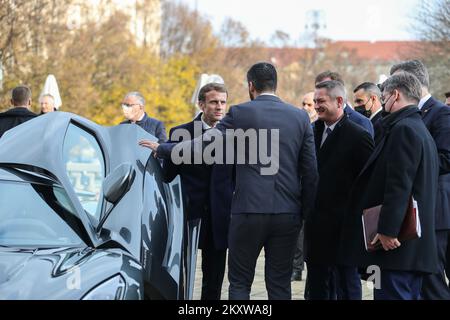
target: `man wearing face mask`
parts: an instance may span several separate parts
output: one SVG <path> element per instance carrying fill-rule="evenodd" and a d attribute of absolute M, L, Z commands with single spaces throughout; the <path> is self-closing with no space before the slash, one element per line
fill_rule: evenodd
<path fill-rule="evenodd" d="M 138 92 L 130 92 L 124 97 L 122 104 L 122 108 L 124 115 L 127 120 L 120 124 L 136 124 L 149 133 L 158 138 L 159 142 L 164 142 L 167 140 L 165 128 L 163 123 L 156 119 L 149 117 L 145 111 L 145 100 L 143 96 Z"/>
<path fill-rule="evenodd" d="M 373 125 L 375 134 L 374 141 L 377 142 L 380 137 L 382 133 L 382 126 L 381 122 L 382 116 L 382 107 L 380 99 L 381 95 L 381 92 L 379 88 L 376 84 L 368 82 L 364 82 L 358 86 L 354 90 L 354 109 L 361 114 L 370 119 Z"/>
<path fill-rule="evenodd" d="M 417 105 L 421 96 L 420 82 L 416 77 L 408 73 L 400 73 L 392 76 L 383 85 L 383 100 L 385 104 L 385 111 L 390 114 L 383 119 L 384 134 L 382 138 L 357 178 L 353 186 L 350 198 L 351 210 L 345 224 L 347 232 L 343 233 L 340 256 L 343 261 L 367 270 L 375 265 L 379 271 L 375 280 L 374 300 L 419 300 L 421 296 L 421 289 L 424 276 L 437 271 L 438 265 L 436 245 L 434 212 L 438 190 L 439 161 L 436 146 L 422 119 Z M 382 205 L 379 218 L 377 232 L 372 244 L 379 242 L 382 248 L 373 252 L 366 251 L 361 217 L 364 210 Z M 411 240 L 400 240 L 399 235 L 411 196 L 417 202 L 421 231 L 421 237 Z"/>

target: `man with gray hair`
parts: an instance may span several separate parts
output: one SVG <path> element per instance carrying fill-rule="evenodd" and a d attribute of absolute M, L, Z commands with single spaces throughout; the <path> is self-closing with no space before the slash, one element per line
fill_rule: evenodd
<path fill-rule="evenodd" d="M 45 114 L 47 113 L 56 111 L 55 103 L 54 98 L 51 94 L 44 94 L 40 96 L 39 101 L 41 108 L 41 114 Z"/>
<path fill-rule="evenodd" d="M 0 114 L 0 138 L 8 130 L 27 121 L 32 119 L 38 115 L 30 111 L 31 103 L 31 91 L 28 87 L 24 86 L 18 86 L 12 90 L 11 99 L 11 104 L 13 108 L 7 111 Z"/>
<path fill-rule="evenodd" d="M 359 175 L 352 189 L 351 199 L 352 209 L 345 226 L 340 253 L 340 259 L 345 262 L 362 268 L 372 275 L 374 282 L 374 300 L 420 300 L 423 275 L 437 271 L 437 255 L 434 228 L 434 211 L 438 189 L 439 160 L 435 144 L 422 119 L 417 105 L 421 96 L 421 87 L 416 77 L 408 73 L 400 73 L 394 75 L 384 83 L 382 98 L 385 110 L 390 114 L 383 119 L 384 135 Z M 381 206 L 378 223 L 377 234 L 368 240 L 373 246 L 379 246 L 375 252 L 366 252 L 362 221 L 362 215 L 364 210 Z M 411 240 L 398 239 L 408 206 L 412 203 L 417 208 L 420 219 L 421 236 Z"/>
<path fill-rule="evenodd" d="M 145 111 L 145 100 L 143 96 L 138 92 L 131 92 L 127 94 L 123 100 L 122 105 L 123 113 L 127 120 L 120 124 L 136 124 L 149 133 L 158 138 L 158 142 L 165 142 L 167 139 L 165 128 L 163 123 L 156 119 L 149 117 Z"/>
<path fill-rule="evenodd" d="M 343 223 L 349 210 L 349 196 L 353 183 L 373 151 L 373 141 L 371 135 L 362 127 L 349 119 L 345 113 L 345 89 L 341 82 L 333 80 L 317 83 L 314 97 L 315 107 L 319 120 L 315 122 L 314 128 L 319 176 L 319 182 L 314 209 L 311 215 L 305 218 L 305 235 L 307 270 L 307 293 L 304 297 L 309 300 L 362 300 L 361 280 L 357 268 L 351 265 L 337 262 L 338 252 L 340 245 Z"/>
<path fill-rule="evenodd" d="M 424 122 L 435 142 L 437 147 L 440 164 L 439 189 L 435 213 L 435 226 L 439 264 L 439 273 L 425 277 L 423 284 L 422 295 L 425 300 L 450 300 L 450 290 L 446 283 L 444 269 L 450 269 L 450 261 L 446 261 L 446 250 L 449 250 L 450 224 L 450 126 L 450 109 L 438 100 L 432 97 L 429 91 L 430 82 L 428 72 L 424 64 L 418 60 L 410 60 L 394 65 L 391 69 L 391 76 L 401 72 L 408 72 L 414 75 L 419 81 L 421 86 L 420 91 L 420 101 L 418 106 L 422 113 L 422 117 Z M 450 270 L 446 270 L 449 274 Z"/>

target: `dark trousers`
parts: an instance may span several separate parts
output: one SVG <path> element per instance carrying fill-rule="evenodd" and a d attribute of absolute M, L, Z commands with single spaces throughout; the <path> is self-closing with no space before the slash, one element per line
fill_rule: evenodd
<path fill-rule="evenodd" d="M 308 263 L 308 268 L 307 281 L 305 291 L 305 300 L 362 300 L 362 294 L 361 279 L 357 268 L 353 267 L 316 265 Z"/>
<path fill-rule="evenodd" d="M 449 279 L 450 281 L 450 232 L 448 232 L 447 248 L 446 253 L 446 258 L 445 271 L 447 279 Z M 450 282 L 449 284 L 449 289 L 450 287 Z"/>
<path fill-rule="evenodd" d="M 420 296 L 422 284 L 423 275 L 419 273 L 403 271 L 393 271 L 381 270 L 381 280 L 379 288 L 375 287 L 374 290 L 374 300 L 420 300 Z"/>
<path fill-rule="evenodd" d="M 439 273 L 435 274 L 425 275 L 423 279 L 422 294 L 422 298 L 425 300 L 450 300 L 450 290 L 447 284 L 446 279 L 446 273 L 444 272 L 449 272 L 450 270 L 445 270 L 448 262 L 447 257 L 449 233 L 448 231 L 436 231 L 436 236 L 438 259 L 438 263 Z"/>
<path fill-rule="evenodd" d="M 254 278 L 257 259 L 263 247 L 265 252 L 265 282 L 269 300 L 291 300 L 291 280 L 293 255 L 301 223 L 298 214 L 236 214 L 231 217 L 229 234 L 228 278 L 230 283 L 229 294 L 229 300 L 249 300 L 252 285 Z"/>
<path fill-rule="evenodd" d="M 304 231 L 303 225 L 300 230 L 294 254 L 293 265 L 293 271 L 301 273 L 304 269 L 304 233 L 303 229 Z"/>
<path fill-rule="evenodd" d="M 213 246 L 209 246 L 205 249 L 202 249 L 202 283 L 201 300 L 221 300 L 221 293 L 225 270 L 226 262 L 226 250 L 216 250 Z"/>

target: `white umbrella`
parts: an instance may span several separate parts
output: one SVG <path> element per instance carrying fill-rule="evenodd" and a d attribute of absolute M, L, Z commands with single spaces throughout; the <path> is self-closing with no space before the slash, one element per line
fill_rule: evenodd
<path fill-rule="evenodd" d="M 59 109 L 62 104 L 58 86 L 54 75 L 51 74 L 47 76 L 44 87 L 41 93 L 41 96 L 45 94 L 49 94 L 53 96 L 55 104 L 55 109 Z"/>
<path fill-rule="evenodd" d="M 191 101 L 198 109 L 198 98 L 201 88 L 207 84 L 212 83 L 217 83 L 224 84 L 224 81 L 222 77 L 216 74 L 210 74 L 212 75 L 206 74 L 202 74 L 198 82 Z"/>

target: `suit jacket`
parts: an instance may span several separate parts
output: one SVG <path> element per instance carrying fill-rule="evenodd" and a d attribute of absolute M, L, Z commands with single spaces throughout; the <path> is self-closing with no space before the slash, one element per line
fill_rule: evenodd
<path fill-rule="evenodd" d="M 372 137 L 374 137 L 374 129 L 372 123 L 368 118 L 357 112 L 351 107 L 347 104 L 344 110 L 345 114 L 347 115 L 350 120 L 364 128 L 367 132 L 369 132 Z"/>
<path fill-rule="evenodd" d="M 138 125 L 143 129 L 157 138 L 158 138 L 159 142 L 164 142 L 167 140 L 166 131 L 163 123 L 160 121 L 156 119 L 149 117 L 145 112 L 144 117 L 141 121 L 137 121 L 136 124 Z M 120 124 L 129 124 L 133 123 L 129 120 L 125 120 Z"/>
<path fill-rule="evenodd" d="M 9 110 L 0 114 L 0 138 L 8 130 L 14 127 L 32 119 L 38 115 L 23 107 L 17 107 Z"/>
<path fill-rule="evenodd" d="M 320 148 L 325 124 L 320 120 L 316 122 L 314 129 L 319 175 L 319 182 L 314 210 L 310 217 L 306 221 L 305 227 L 306 259 L 309 263 L 325 265 L 336 265 L 343 221 L 349 210 L 348 203 L 350 190 L 356 178 L 373 151 L 373 139 L 367 131 L 344 116 L 327 138 Z"/>
<path fill-rule="evenodd" d="M 264 128 L 269 136 L 267 141 L 270 147 L 270 135 L 269 130 L 274 129 L 273 133 L 278 132 L 278 150 L 274 150 L 274 154 L 278 154 L 278 169 L 273 175 L 261 175 L 261 169 L 271 166 L 263 164 L 258 155 L 257 164 L 251 164 L 247 161 L 243 164 L 236 163 L 236 175 L 235 190 L 232 201 L 232 214 L 252 214 L 256 213 L 267 214 L 292 213 L 297 214 L 303 213 L 307 215 L 313 206 L 317 181 L 317 168 L 313 134 L 308 115 L 304 111 L 282 102 L 279 97 L 268 95 L 261 95 L 252 101 L 231 107 L 228 113 L 215 129 L 208 130 L 205 135 L 216 133 L 225 135 L 227 129 L 240 129 L 245 130 L 252 129 L 261 134 L 265 131 L 259 131 Z M 156 152 L 162 157 L 168 157 L 173 147 L 171 144 L 161 144 Z M 196 139 L 192 142 L 194 151 L 206 143 L 204 139 Z M 245 159 L 249 159 L 250 148 L 245 149 Z M 263 143 L 260 138 L 258 143 Z"/>
<path fill-rule="evenodd" d="M 383 127 L 382 123 L 383 115 L 383 111 L 380 111 L 371 119 L 370 120 L 372 123 L 374 130 L 374 137 L 375 145 L 377 145 L 380 141 L 383 135 Z"/>
<path fill-rule="evenodd" d="M 450 108 L 432 97 L 424 104 L 421 111 L 424 122 L 436 144 L 438 152 L 440 165 L 440 171 L 438 193 L 436 207 L 436 230 L 450 230 Z"/>
<path fill-rule="evenodd" d="M 211 236 L 214 240 L 214 245 L 216 249 L 226 249 L 228 245 L 228 229 L 230 217 L 231 205 L 231 201 L 233 190 L 233 184 L 232 177 L 233 169 L 232 165 L 228 165 L 184 164 L 176 165 L 169 159 L 165 159 L 163 165 L 163 173 L 165 182 L 170 182 L 178 175 L 180 175 L 184 198 L 185 211 L 187 219 L 202 219 L 202 223 L 199 241 L 199 248 L 204 248 L 208 245 L 207 238 Z M 195 121 L 201 128 L 201 113 L 194 120 L 188 123 L 175 127 L 170 130 L 169 143 L 178 142 L 172 140 L 174 133 L 179 129 L 183 129 L 188 131 L 191 137 L 195 137 L 194 126 Z M 205 131 L 201 130 L 200 134 Z"/>
<path fill-rule="evenodd" d="M 385 128 L 385 134 L 382 140 L 375 150 L 357 179 L 351 194 L 351 201 L 352 207 L 351 214 L 345 223 L 340 253 L 340 260 L 342 264 L 365 268 L 374 264 L 385 270 L 428 272 L 436 272 L 438 267 L 435 233 L 434 213 L 438 181 L 439 164 L 436 147 L 430 134 L 423 123 L 418 108 L 414 106 L 410 106 L 388 116 L 382 121 Z M 383 204 L 378 227 L 378 233 L 397 238 L 407 209 L 408 201 L 411 194 L 418 203 L 419 213 L 422 232 L 422 238 L 403 242 L 399 248 L 391 251 L 380 250 L 375 252 L 369 253 L 365 251 L 362 227 L 362 213 L 364 209 Z"/>

